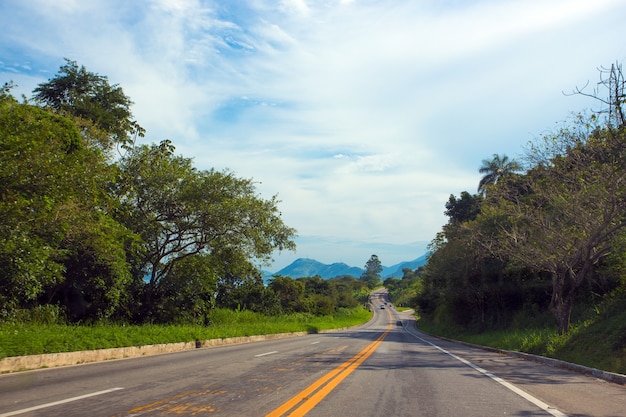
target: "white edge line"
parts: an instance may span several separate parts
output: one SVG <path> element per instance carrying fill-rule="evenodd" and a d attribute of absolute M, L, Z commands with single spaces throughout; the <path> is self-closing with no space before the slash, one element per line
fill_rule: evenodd
<path fill-rule="evenodd" d="M 268 352 L 260 354 L 254 355 L 254 357 L 260 357 L 269 355 L 274 354 L 279 352 L 277 351 L 270 351 L 272 352 Z M 2 417 L 1 415 L 0 417 Z"/>
<path fill-rule="evenodd" d="M 462 358 L 444 349 L 439 346 L 412 333 L 407 332 L 421 341 L 430 345 L 459 361 L 472 368 L 502 385 L 550 414 L 556 417 L 569 417 L 557 409 L 547 404 L 522 390 L 514 385 L 478 366 L 465 359 Z"/>
<path fill-rule="evenodd" d="M 24 409 L 14 411 L 6 413 L 0 414 L 0 417 L 7 417 L 21 414 L 41 409 L 63 404 L 87 398 L 95 396 L 101 395 L 120 390 L 125 389 L 121 387 L 116 387 L 110 389 L 104 390 L 66 399 L 40 405 Z"/>

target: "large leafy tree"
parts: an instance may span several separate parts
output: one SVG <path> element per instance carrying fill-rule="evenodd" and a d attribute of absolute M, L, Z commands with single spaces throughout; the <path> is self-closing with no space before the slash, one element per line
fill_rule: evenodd
<path fill-rule="evenodd" d="M 210 254 L 216 267 L 221 261 L 224 266 L 216 275 L 228 281 L 232 273 L 236 276 L 255 262 L 266 264 L 274 250 L 295 249 L 293 239 L 295 231 L 282 222 L 275 197 L 265 201 L 256 194 L 254 184 L 251 180 L 238 178 L 231 172 L 210 170 L 202 171 L 193 167 L 191 159 L 175 155 L 174 148 L 169 141 L 164 141 L 159 145 L 147 145 L 137 146 L 120 161 L 120 178 L 118 192 L 122 205 L 117 218 L 143 238 L 143 256 L 137 259 L 135 270 L 139 277 L 145 277 L 148 283 L 148 294 L 155 295 L 160 285 L 171 273 L 176 264 L 188 257 L 200 254 Z M 239 276 L 251 276 L 246 272 Z M 240 283 L 233 282 L 233 288 Z"/>
<path fill-rule="evenodd" d="M 67 116 L 71 116 L 80 120 L 79 124 L 87 137 L 98 142 L 102 148 L 108 149 L 114 144 L 126 144 L 138 135 L 143 136 L 144 130 L 133 118 L 131 110 L 132 103 L 130 99 L 117 84 L 111 85 L 106 77 L 86 70 L 85 66 L 80 66 L 74 61 L 65 59 L 66 63 L 60 67 L 59 73 L 53 78 L 39 85 L 34 91 L 33 99 L 36 103 Z"/>

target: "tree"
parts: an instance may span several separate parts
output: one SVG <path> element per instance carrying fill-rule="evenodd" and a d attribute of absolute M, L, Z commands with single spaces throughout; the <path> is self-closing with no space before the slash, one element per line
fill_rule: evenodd
<path fill-rule="evenodd" d="M 304 282 L 305 288 L 304 292 L 305 296 L 316 294 L 328 296 L 333 296 L 333 288 L 330 284 L 329 280 L 325 280 L 318 275 L 304 278 L 300 278 L 297 280 Z"/>
<path fill-rule="evenodd" d="M 101 213 L 87 212 L 73 216 L 72 223 L 61 242 L 61 247 L 65 254 L 61 259 L 64 268 L 63 280 L 56 285 L 49 287 L 40 299 L 45 303 L 64 306 L 68 319 L 72 321 L 96 321 L 116 316 L 128 301 L 128 289 L 132 281 L 129 265 L 126 258 L 136 238 L 124 227 L 108 216 Z"/>
<path fill-rule="evenodd" d="M 594 266 L 613 249 L 613 241 L 626 224 L 626 189 L 623 184 L 626 179 L 625 151 L 623 146 L 626 136 L 623 128 L 618 131 L 607 129 L 597 131 L 584 142 L 575 143 L 567 148 L 567 152 L 533 168 L 515 185 L 492 188 L 488 204 L 484 204 L 477 221 L 483 225 L 474 229 L 472 235 L 499 257 L 506 257 L 525 267 L 549 274 L 552 283 L 551 308 L 557 321 L 559 333 L 563 333 L 569 330 L 572 308 L 579 290 L 592 279 Z M 564 135 L 563 140 L 572 143 L 568 131 L 562 131 L 548 140 L 560 140 L 559 135 Z"/>
<path fill-rule="evenodd" d="M 107 191 L 113 175 L 101 152 L 89 147 L 74 123 L 66 118 L 16 100 L 6 93 L 0 96 L 0 275 L 0 304 L 16 307 L 28 307 L 39 304 L 57 303 L 66 307 L 72 319 L 89 319 L 109 316 L 121 302 L 123 290 L 130 277 L 126 262 L 125 244 L 133 235 L 108 215 L 113 203 Z"/>
<path fill-rule="evenodd" d="M 294 280 L 289 277 L 276 276 L 269 282 L 269 287 L 272 289 L 279 299 L 281 304 L 282 312 L 286 314 L 303 311 L 303 305 L 302 305 L 305 289 L 305 283 L 301 280 Z"/>
<path fill-rule="evenodd" d="M 294 249 L 296 244 L 292 241 L 295 231 L 282 222 L 275 197 L 265 201 L 256 195 L 252 180 L 238 178 L 230 172 L 213 170 L 201 171 L 193 167 L 191 159 L 174 155 L 174 148 L 169 141 L 164 141 L 159 145 L 147 145 L 137 146 L 120 161 L 120 178 L 118 192 L 122 205 L 118 213 L 118 219 L 143 238 L 143 256 L 136 259 L 135 270 L 140 279 L 146 278 L 148 282 L 148 295 L 157 295 L 160 284 L 171 272 L 177 263 L 190 256 L 209 253 L 215 265 L 221 262 L 226 266 L 216 275 L 225 279 L 239 272 L 235 264 L 240 264 L 247 272 L 249 264 L 256 262 L 267 265 L 274 250 Z"/>
<path fill-rule="evenodd" d="M 369 294 L 369 289 L 365 283 L 350 275 L 346 275 L 344 276 L 332 278 L 329 282 L 334 289 L 334 291 L 337 295 L 336 298 L 337 308 L 352 308 L 357 306 L 362 302 L 361 299 L 362 295 L 366 295 L 365 300 Z"/>
<path fill-rule="evenodd" d="M 373 254 L 370 258 L 365 265 L 364 271 L 360 278 L 363 281 L 367 283 L 368 287 L 372 289 L 377 287 L 377 286 L 381 285 L 381 276 L 380 274 L 383 270 L 381 262 L 377 255 Z"/>
<path fill-rule="evenodd" d="M 327 315 L 332 314 L 336 311 L 338 295 L 334 286 L 332 286 L 329 280 L 322 279 L 319 275 L 311 277 L 297 279 L 297 281 L 304 282 L 304 293 L 303 304 L 307 311 L 315 315 Z"/>
<path fill-rule="evenodd" d="M 57 76 L 40 85 L 34 90 L 33 100 L 40 105 L 50 108 L 58 113 L 89 121 L 91 124 L 82 124 L 92 139 L 97 138 L 103 149 L 109 149 L 112 144 L 125 144 L 134 140 L 134 136 L 144 136 L 144 130 L 133 118 L 130 108 L 132 104 L 130 98 L 125 95 L 121 87 L 117 84 L 111 85 L 106 77 L 87 71 L 83 65 L 79 67 L 75 61 L 65 59 L 65 65 L 61 66 Z M 106 133 L 105 139 L 90 127 L 95 127 Z"/>
<path fill-rule="evenodd" d="M 229 292 L 226 297 L 219 300 L 218 306 L 228 308 L 234 310 L 248 310 L 267 315 L 277 315 L 281 313 L 281 307 L 280 300 L 271 288 L 265 286 L 261 277 L 257 274 L 256 278 L 243 280 L 234 290 Z"/>
<path fill-rule="evenodd" d="M 253 301 L 254 296 L 248 297 L 247 291 L 252 291 L 259 294 L 259 287 L 265 286 L 258 269 L 254 266 L 246 253 L 240 248 L 233 246 L 214 247 L 209 254 L 211 260 L 212 268 L 217 278 L 216 305 L 219 308 L 239 309 L 240 308 L 251 308 L 246 304 L 247 300 Z"/>
<path fill-rule="evenodd" d="M 450 195 L 449 200 L 445 206 L 446 208 L 445 215 L 449 217 L 449 223 L 461 223 L 475 219 L 480 211 L 480 207 L 482 200 L 482 195 L 470 195 L 467 191 L 463 191 L 458 199 L 454 195 Z"/>
<path fill-rule="evenodd" d="M 426 314 L 434 314 L 438 315 L 444 313 L 457 325 L 468 326 L 472 325 L 478 329 L 484 325 L 486 310 L 488 278 L 484 272 L 485 257 L 481 250 L 469 239 L 470 235 L 461 224 L 454 223 L 445 227 L 445 233 L 440 233 L 431 246 L 431 253 L 425 270 L 423 287 L 419 300 L 420 311 Z"/>
<path fill-rule="evenodd" d="M 494 153 L 492 161 L 486 159 L 482 161 L 482 165 L 479 169 L 479 172 L 484 175 L 481 179 L 478 186 L 478 193 L 485 194 L 488 187 L 496 184 L 501 179 L 521 171 L 521 166 L 515 160 L 511 160 L 505 155 L 500 156 Z"/>
<path fill-rule="evenodd" d="M 598 114 L 607 114 L 606 120 L 607 126 L 611 126 L 617 128 L 622 128 L 626 126 L 626 112 L 624 108 L 626 101 L 626 80 L 623 73 L 621 64 L 615 63 L 608 68 L 604 67 L 599 68 L 600 76 L 600 80 L 598 86 L 607 90 L 608 97 L 601 97 L 598 88 L 594 89 L 592 93 L 587 93 L 584 91 L 586 87 L 574 89 L 573 94 L 578 94 L 595 99 L 607 107 L 594 112 Z"/>
<path fill-rule="evenodd" d="M 158 306 L 150 308 L 153 319 L 158 322 L 203 325 L 210 324 L 209 315 L 211 310 L 216 306 L 217 280 L 217 273 L 213 264 L 213 260 L 207 255 L 201 254 L 188 257 L 176 264 L 169 275 L 163 279 L 159 288 Z"/>

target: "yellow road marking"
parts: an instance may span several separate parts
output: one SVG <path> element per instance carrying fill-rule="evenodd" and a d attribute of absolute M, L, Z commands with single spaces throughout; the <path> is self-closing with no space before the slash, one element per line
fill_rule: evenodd
<path fill-rule="evenodd" d="M 305 415 L 330 393 L 337 386 L 375 351 L 385 338 L 390 331 L 392 327 L 391 313 L 388 309 L 389 323 L 385 332 L 356 355 L 324 376 L 268 414 L 264 417 L 279 417 L 291 410 L 300 403 L 303 403 L 287 415 L 290 417 L 300 417 Z"/>

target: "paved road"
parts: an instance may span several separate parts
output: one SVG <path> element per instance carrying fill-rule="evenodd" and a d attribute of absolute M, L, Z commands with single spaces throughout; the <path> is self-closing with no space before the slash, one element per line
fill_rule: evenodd
<path fill-rule="evenodd" d="M 455 416 L 479 417 L 492 416 L 596 416 L 617 417 L 626 415 L 626 387 L 534 363 L 431 338 L 413 329 L 410 316 L 399 313 L 390 306 L 381 310 L 386 294 L 380 293 L 374 297 L 375 318 L 366 325 L 350 331 L 239 345 L 61 368 L 0 375 L 0 417 L 16 416 L 89 416 L 118 417 L 141 416 L 304 416 L 426 416 L 430 417 Z"/>

